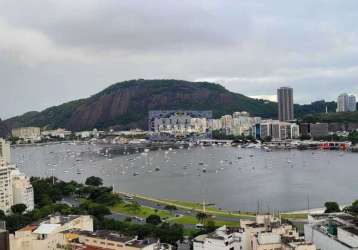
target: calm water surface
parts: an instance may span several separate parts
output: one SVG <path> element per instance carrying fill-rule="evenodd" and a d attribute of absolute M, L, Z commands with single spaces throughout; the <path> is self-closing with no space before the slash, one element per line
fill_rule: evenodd
<path fill-rule="evenodd" d="M 283 151 L 265 152 L 258 149 L 242 149 L 224 146 L 200 147 L 167 151 L 152 151 L 146 154 L 137 154 L 116 156 L 109 159 L 99 154 L 100 146 L 90 145 L 81 145 L 59 144 L 58 145 L 18 147 L 12 150 L 13 160 L 23 172 L 30 176 L 49 176 L 53 172 L 55 176 L 66 181 L 74 180 L 83 182 L 87 177 L 92 175 L 101 177 L 107 185 L 113 185 L 115 190 L 148 195 L 153 197 L 199 201 L 204 199 L 222 208 L 241 210 L 256 210 L 259 202 L 264 209 L 277 210 L 295 210 L 307 208 L 307 197 L 309 197 L 311 207 L 322 207 L 325 201 L 334 200 L 346 205 L 358 197 L 358 154 L 332 151 Z"/>

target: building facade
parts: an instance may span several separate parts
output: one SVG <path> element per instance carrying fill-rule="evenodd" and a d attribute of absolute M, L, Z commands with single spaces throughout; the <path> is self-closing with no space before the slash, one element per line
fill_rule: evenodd
<path fill-rule="evenodd" d="M 316 245 L 318 249 L 327 250 L 349 250 L 358 249 L 358 230 L 357 221 L 355 217 L 347 214 L 341 213 L 335 214 L 317 214 L 309 215 L 308 219 L 309 223 L 304 225 L 304 232 L 306 241 L 312 242 Z"/>
<path fill-rule="evenodd" d="M 1 160 L 3 161 L 7 164 L 10 164 L 11 160 L 10 148 L 10 144 L 7 142 L 2 138 L 0 138 L 0 162 Z"/>
<path fill-rule="evenodd" d="M 337 99 L 337 110 L 335 111 L 340 112 L 347 112 L 348 110 L 348 98 L 349 98 L 347 93 L 343 93 L 339 95 Z"/>
<path fill-rule="evenodd" d="M 355 112 L 356 110 L 357 105 L 356 101 L 356 97 L 353 95 L 349 95 L 348 100 L 348 111 L 351 112 Z"/>
<path fill-rule="evenodd" d="M 196 250 L 237 250 L 244 249 L 245 243 L 245 237 L 243 228 L 230 228 L 223 226 L 219 228 L 214 232 L 206 235 L 201 235 L 197 237 L 193 240 L 193 249 Z"/>
<path fill-rule="evenodd" d="M 283 122 L 276 120 L 262 120 L 261 122 L 252 126 L 252 135 L 257 139 L 264 139 L 270 137 L 274 140 L 289 140 L 299 138 L 300 134 L 299 127 L 300 126 L 294 123 Z"/>
<path fill-rule="evenodd" d="M 5 227 L 5 223 L 4 221 L 0 221 L 0 249 L 3 250 L 10 250 L 9 236 L 9 232 L 7 231 Z"/>
<path fill-rule="evenodd" d="M 16 128 L 12 129 L 12 136 L 20 139 L 27 140 L 32 140 L 32 141 L 41 139 L 41 132 L 39 127 L 22 127 L 20 128 Z"/>
<path fill-rule="evenodd" d="M 289 87 L 282 87 L 278 89 L 277 90 L 278 113 L 278 119 L 281 121 L 290 121 L 294 120 L 294 112 L 293 93 L 293 89 Z"/>
<path fill-rule="evenodd" d="M 310 126 L 310 134 L 312 138 L 317 138 L 327 136 L 329 131 L 328 128 L 328 123 L 311 123 Z"/>
<path fill-rule="evenodd" d="M 25 204 L 26 206 L 26 211 L 32 211 L 34 208 L 34 193 L 33 188 L 28 177 L 21 173 L 17 170 L 13 170 L 11 173 L 12 197 L 13 195 L 13 204 Z"/>
<path fill-rule="evenodd" d="M 166 111 L 149 111 L 148 125 L 149 131 L 153 132 L 154 137 L 163 137 L 161 138 L 170 137 L 177 138 L 181 137 L 194 136 L 211 137 L 211 130 L 209 126 L 208 121 L 212 119 L 212 111 L 191 111 L 169 110 Z"/>
<path fill-rule="evenodd" d="M 73 235 L 76 234 L 78 245 L 75 240 L 74 243 L 70 244 L 74 250 L 87 249 L 85 248 L 100 250 L 162 250 L 166 249 L 170 250 L 172 249 L 170 245 L 165 245 L 168 247 L 164 249 L 164 245 L 159 243 L 161 242 L 157 239 L 153 238 L 148 238 L 140 240 L 136 237 L 127 236 L 115 231 L 100 230 L 95 232 L 87 231 L 82 231 L 69 233 Z"/>
<path fill-rule="evenodd" d="M 13 196 L 11 180 L 11 173 L 15 168 L 15 166 L 13 165 L 8 164 L 4 161 L 0 161 L 0 210 L 4 211 L 5 214 L 9 214 L 11 211 L 11 207 L 13 204 Z"/>
<path fill-rule="evenodd" d="M 315 245 L 310 242 L 306 242 L 304 238 L 300 237 L 296 229 L 291 224 L 282 224 L 278 218 L 270 214 L 258 214 L 255 221 L 249 220 L 240 220 L 240 228 L 232 228 L 224 226 L 217 229 L 215 232 L 197 236 L 193 241 L 193 249 L 196 250 L 316 250 Z"/>
<path fill-rule="evenodd" d="M 0 210 L 3 210 L 5 214 L 9 214 L 11 211 L 11 206 L 21 203 L 27 205 L 27 211 L 30 211 L 34 209 L 34 195 L 32 186 L 28 178 L 17 170 L 15 165 L 11 164 L 10 153 L 10 144 L 4 140 L 0 138 Z"/>
<path fill-rule="evenodd" d="M 48 220 L 42 222 L 38 224 L 32 224 L 25 227 L 21 229 L 10 235 L 10 250 L 34 250 L 65 249 L 68 244 L 67 240 L 64 236 L 64 232 L 71 230 L 80 230 L 93 231 L 93 220 L 91 216 L 87 215 L 70 215 L 66 216 L 53 216 Z"/>

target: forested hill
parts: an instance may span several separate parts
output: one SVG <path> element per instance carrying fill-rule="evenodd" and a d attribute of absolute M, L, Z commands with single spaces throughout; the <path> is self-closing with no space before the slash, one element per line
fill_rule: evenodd
<path fill-rule="evenodd" d="M 9 119 L 2 122 L 0 126 L 0 133 L 5 133 L 16 127 L 35 126 L 51 129 L 60 127 L 75 131 L 87 129 L 98 128 L 102 129 L 112 127 L 119 129 L 138 128 L 147 129 L 147 118 L 149 110 L 167 110 L 171 109 L 192 110 L 212 110 L 215 118 L 225 114 L 230 114 L 236 111 L 249 111 L 252 115 L 273 118 L 277 118 L 277 107 L 276 103 L 262 100 L 253 99 L 241 94 L 231 92 L 219 84 L 204 82 L 193 82 L 178 80 L 145 80 L 141 79 L 121 82 L 112 85 L 100 92 L 88 98 L 73 101 L 57 106 L 51 107 L 40 112 L 33 111 Z M 318 103 L 318 105 L 295 105 L 295 111 L 298 116 L 311 113 L 324 112 L 326 104 Z M 330 104 L 330 110 L 334 108 L 335 103 Z"/>
<path fill-rule="evenodd" d="M 254 115 L 266 117 L 275 117 L 277 113 L 277 108 L 275 103 L 262 100 L 253 99 L 240 94 L 234 93 L 229 91 L 219 84 L 204 82 L 192 82 L 177 80 L 132 80 L 114 84 L 100 92 L 88 98 L 70 102 L 57 106 L 51 107 L 41 112 L 28 112 L 23 115 L 14 117 L 3 122 L 9 128 L 28 126 L 36 126 L 50 128 L 54 128 L 63 127 L 75 131 L 79 130 L 97 128 L 106 128 L 114 126 L 120 129 L 135 128 L 147 129 L 147 118 L 149 110 L 166 110 L 171 109 L 194 110 L 212 110 L 215 117 L 218 117 L 224 114 L 229 114 L 235 111 L 247 111 Z"/>

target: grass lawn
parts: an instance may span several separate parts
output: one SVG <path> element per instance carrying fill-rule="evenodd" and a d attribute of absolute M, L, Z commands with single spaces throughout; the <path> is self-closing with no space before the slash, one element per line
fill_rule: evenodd
<path fill-rule="evenodd" d="M 177 217 L 179 218 L 174 218 L 170 219 L 171 224 L 172 223 L 185 224 L 192 225 L 196 225 L 198 223 L 197 219 L 193 216 L 183 215 L 185 216 Z"/>
<path fill-rule="evenodd" d="M 157 214 L 155 211 L 155 209 L 148 207 L 144 206 L 140 206 L 139 209 L 135 210 L 128 206 L 127 207 L 128 203 L 122 202 L 123 203 L 118 203 L 114 206 L 111 209 L 112 212 L 114 212 L 131 215 L 132 216 L 136 216 L 140 217 L 145 218 L 152 214 L 156 214 L 160 216 L 161 218 L 172 217 L 174 216 L 169 212 L 164 210 L 157 210 Z"/>
<path fill-rule="evenodd" d="M 202 211 L 202 204 L 198 202 L 186 201 L 178 200 L 162 199 L 158 199 L 142 195 L 119 192 L 120 194 L 125 195 L 130 195 L 137 198 L 154 202 L 164 205 L 173 205 L 177 207 L 185 210 L 189 210 Z M 253 212 L 244 212 L 236 213 L 224 210 L 221 210 L 215 207 L 209 205 L 206 209 L 207 212 L 214 215 L 220 215 L 226 217 L 247 219 L 251 219 L 255 217 L 255 213 Z"/>
<path fill-rule="evenodd" d="M 161 218 L 168 218 L 168 222 L 173 223 L 192 225 L 196 225 L 198 222 L 195 216 L 187 215 L 185 215 L 180 217 L 176 217 L 172 214 L 169 212 L 165 210 L 159 210 L 155 213 L 155 210 L 152 208 L 144 206 L 140 206 L 139 208 L 135 210 L 130 206 L 127 205 L 130 203 L 121 202 L 123 203 L 118 203 L 114 206 L 111 209 L 112 212 L 115 212 L 128 215 L 129 216 L 137 216 L 143 218 L 145 218 L 152 214 L 158 214 Z M 233 222 L 227 221 L 215 220 L 215 224 L 218 226 L 226 225 L 229 226 L 239 226 L 239 222 Z"/>

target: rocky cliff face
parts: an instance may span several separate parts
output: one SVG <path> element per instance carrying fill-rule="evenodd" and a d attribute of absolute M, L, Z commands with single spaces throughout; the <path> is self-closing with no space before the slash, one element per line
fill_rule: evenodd
<path fill-rule="evenodd" d="M 85 129 L 115 127 L 119 129 L 138 128 L 147 129 L 147 118 L 149 110 L 165 110 L 169 109 L 196 110 L 212 110 L 215 117 L 217 117 L 221 115 L 244 110 L 256 115 L 267 117 L 271 117 L 276 115 L 276 105 L 273 103 L 252 99 L 242 95 L 230 92 L 220 85 L 211 83 L 197 83 L 175 80 L 133 80 L 115 84 L 95 95 L 88 98 L 68 103 L 47 109 L 41 112 L 30 112 L 22 116 L 14 117 L 4 122 L 9 127 L 32 126 L 36 126 L 52 128 L 61 127 L 76 131 Z"/>
<path fill-rule="evenodd" d="M 6 124 L 0 119 L 0 137 L 7 137 L 10 133 L 10 131 Z"/>

